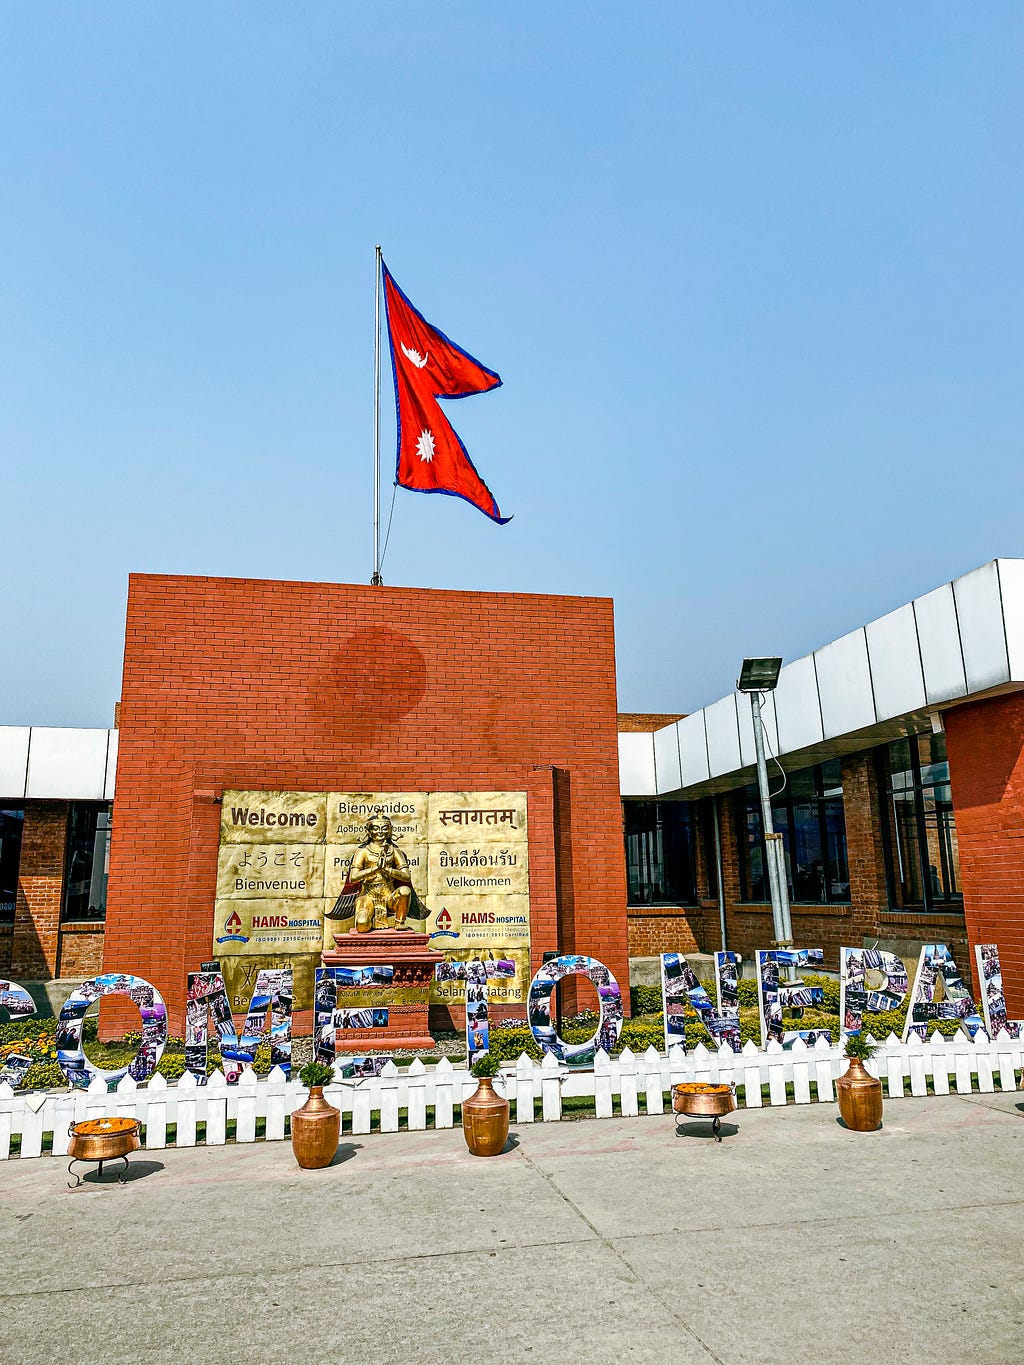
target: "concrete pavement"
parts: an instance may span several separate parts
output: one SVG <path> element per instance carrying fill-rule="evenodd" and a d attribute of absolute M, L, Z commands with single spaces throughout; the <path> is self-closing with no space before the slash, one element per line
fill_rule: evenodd
<path fill-rule="evenodd" d="M 884 1130 L 861 1136 L 840 1128 L 833 1105 L 740 1112 L 718 1146 L 703 1123 L 688 1123 L 677 1137 L 670 1117 L 533 1125 L 514 1130 L 515 1148 L 490 1161 L 469 1157 L 459 1130 L 346 1139 L 336 1165 L 323 1172 L 298 1171 L 287 1143 L 136 1154 L 127 1186 L 66 1188 L 65 1163 L 53 1158 L 0 1163 L 0 1345 L 6 1362 L 345 1362 L 668 1362 L 679 1365 L 803 1362 L 921 1365 L 960 1357 L 978 1365 L 1024 1361 L 1021 1159 L 1024 1148 L 1024 1098 L 1005 1095 L 887 1101 Z"/>

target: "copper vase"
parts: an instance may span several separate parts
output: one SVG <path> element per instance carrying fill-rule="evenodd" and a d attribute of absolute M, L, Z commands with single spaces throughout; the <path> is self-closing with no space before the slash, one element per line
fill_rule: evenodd
<path fill-rule="evenodd" d="M 322 1086 L 312 1086 L 305 1104 L 291 1115 L 291 1141 L 295 1158 L 299 1166 L 304 1169 L 318 1169 L 328 1166 L 336 1154 L 340 1138 L 341 1112 L 324 1099 Z"/>
<path fill-rule="evenodd" d="M 870 1075 L 859 1058 L 851 1058 L 846 1072 L 835 1083 L 840 1114 L 846 1126 L 855 1132 L 874 1132 L 881 1124 L 883 1104 L 882 1085 L 880 1080 Z"/>
<path fill-rule="evenodd" d="M 462 1125 L 467 1146 L 472 1154 L 478 1156 L 493 1156 L 501 1152 L 507 1141 L 509 1129 L 509 1101 L 495 1093 L 492 1077 L 480 1077 L 477 1090 L 462 1103 Z"/>

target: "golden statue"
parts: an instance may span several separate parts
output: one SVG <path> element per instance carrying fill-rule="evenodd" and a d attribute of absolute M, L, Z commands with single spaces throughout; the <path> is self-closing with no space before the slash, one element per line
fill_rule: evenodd
<path fill-rule="evenodd" d="M 365 825 L 367 838 L 353 856 L 345 890 L 355 892 L 355 930 L 361 934 L 388 927 L 388 917 L 393 915 L 395 930 L 407 930 L 411 927 L 405 923 L 413 896 L 408 857 L 392 841 L 392 822 L 386 815 L 372 816 Z"/>

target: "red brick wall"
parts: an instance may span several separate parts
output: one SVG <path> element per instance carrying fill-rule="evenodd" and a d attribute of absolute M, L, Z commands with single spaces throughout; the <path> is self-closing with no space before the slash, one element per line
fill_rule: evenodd
<path fill-rule="evenodd" d="M 104 933 L 103 925 L 84 925 L 65 925 L 60 936 L 59 969 L 58 975 L 64 979 L 87 978 L 102 972 Z"/>
<path fill-rule="evenodd" d="M 30 802 L 26 805 L 11 952 L 10 971 L 12 978 L 26 980 L 47 980 L 57 975 L 58 946 L 68 811 L 68 803 L 61 801 Z"/>
<path fill-rule="evenodd" d="M 628 935 L 630 956 L 646 957 L 668 952 L 694 953 L 702 950 L 692 921 L 700 913 L 685 907 L 646 906 L 628 908 Z"/>
<path fill-rule="evenodd" d="M 134 574 L 130 579 L 104 969 L 133 971 L 154 982 L 169 1004 L 172 1028 L 180 1030 L 185 973 L 210 956 L 220 807 L 214 798 L 224 788 L 338 790 L 525 790 L 529 793 L 532 945 L 535 964 L 545 949 L 573 947 L 602 959 L 620 980 L 628 982 L 624 866 L 618 784 L 612 605 L 608 599 L 458 592 Z"/>
<path fill-rule="evenodd" d="M 877 941 L 916 944 L 930 940 L 947 943 L 965 974 L 969 968 L 964 917 L 956 913 L 926 914 L 912 910 L 894 912 L 889 906 L 874 755 L 870 750 L 843 757 L 842 765 L 851 897 L 849 904 L 814 905 L 794 904 L 791 908 L 794 942 L 797 947 L 822 947 L 826 969 L 838 970 L 840 947 Z M 630 954 L 643 957 L 669 951 L 715 951 L 722 947 L 718 903 L 705 899 L 700 906 L 681 909 L 643 907 L 629 909 Z M 757 950 L 772 946 L 774 931 L 770 904 L 742 901 L 733 795 L 720 797 L 720 820 L 728 947 L 750 960 Z M 910 966 L 912 971 L 918 956 L 912 951 Z"/>
<path fill-rule="evenodd" d="M 1024 695 L 1019 693 L 955 707 L 944 715 L 968 937 L 972 947 L 971 962 L 958 962 L 964 976 L 974 971 L 973 944 L 990 941 L 998 944 L 1008 1011 L 1011 1017 L 1024 1017 Z"/>

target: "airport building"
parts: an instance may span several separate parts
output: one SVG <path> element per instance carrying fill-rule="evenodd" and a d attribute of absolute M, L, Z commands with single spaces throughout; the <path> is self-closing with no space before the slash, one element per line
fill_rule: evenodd
<path fill-rule="evenodd" d="M 117 728 L 85 730 L 0 726 L 0 975 L 23 981 L 77 980 L 103 969 L 133 971 L 158 985 L 178 1025 L 186 972 L 214 957 L 243 969 L 284 959 L 311 978 L 324 916 L 336 903 L 367 806 L 387 807 L 423 858 L 413 875 L 434 947 L 515 962 L 516 977 L 497 1013 L 523 1014 L 520 985 L 551 951 L 590 953 L 628 981 L 628 958 L 732 948 L 746 955 L 773 942 L 749 697 L 734 691 L 689 716 L 616 715 L 612 603 L 599 599 L 134 575 L 130 587 L 123 686 Z M 1024 560 L 997 559 L 786 665 L 762 709 L 776 829 L 782 832 L 796 944 L 821 947 L 834 970 L 840 945 L 878 945 L 912 958 L 925 942 L 947 942 L 967 976 L 975 942 L 998 944 L 1010 1014 L 1024 1014 Z M 458 1017 L 443 997 L 435 1001 L 434 1022 Z M 293 838 L 299 815 L 314 832 Z"/>

